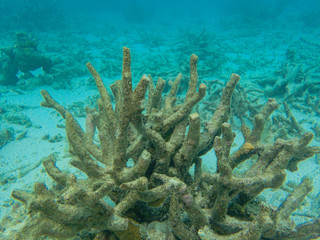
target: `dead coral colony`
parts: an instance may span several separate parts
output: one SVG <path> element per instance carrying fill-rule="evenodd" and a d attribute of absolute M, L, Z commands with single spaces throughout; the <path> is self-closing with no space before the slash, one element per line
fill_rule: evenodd
<path fill-rule="evenodd" d="M 205 96 L 206 88 L 205 84 L 200 84 L 198 91 L 197 56 L 192 54 L 190 62 L 190 83 L 184 100 L 180 105 L 175 104 L 179 84 L 182 77 L 181 73 L 171 84 L 171 89 L 165 98 L 161 95 L 166 81 L 159 77 L 155 87 L 149 76 L 144 75 L 134 90 L 132 85 L 130 49 L 124 47 L 122 79 L 115 82 L 111 87 L 116 103 L 114 109 L 107 91 L 99 75 L 89 62 L 87 66 L 95 81 L 99 91 L 98 109 L 87 109 L 87 132 L 83 131 L 74 117 L 45 91 L 40 92 L 45 100 L 41 106 L 55 109 L 66 121 L 66 134 L 74 157 L 70 164 L 82 171 L 88 176 L 85 180 L 78 179 L 75 175 L 62 172 L 56 167 L 54 156 L 50 156 L 42 163 L 49 176 L 62 187 L 61 191 L 50 191 L 43 183 L 35 183 L 33 194 L 17 190 L 12 191 L 12 197 L 27 205 L 29 216 L 28 220 L 15 239 L 40 239 L 41 235 L 55 238 L 70 238 L 82 232 L 91 232 L 96 234 L 96 239 L 174 239 L 302 239 L 319 234 L 319 219 L 307 224 L 296 226 L 290 218 L 291 213 L 296 210 L 312 188 L 312 182 L 306 178 L 293 193 L 288 196 L 278 209 L 274 209 L 262 203 L 259 210 L 249 212 L 246 210 L 252 200 L 266 188 L 277 188 L 285 181 L 286 169 L 296 169 L 298 163 L 320 152 L 320 148 L 308 146 L 314 135 L 306 132 L 300 139 L 288 140 L 279 139 L 272 144 L 261 144 L 260 139 L 266 121 L 272 112 L 279 107 L 275 99 L 270 99 L 261 112 L 256 115 L 253 130 L 243 125 L 242 130 L 246 142 L 238 150 L 231 154 L 230 150 L 235 136 L 228 122 L 232 93 L 240 77 L 234 73 L 224 88 L 220 104 L 209 122 L 201 126 L 199 113 L 193 112 L 193 107 Z M 200 157 L 212 149 L 214 147 L 217 157 L 217 173 L 201 173 L 202 161 Z M 241 177 L 232 171 L 241 163 L 254 157 L 256 161 Z M 98 131 L 99 145 L 93 143 L 93 132 L 96 125 Z M 113 208 L 103 199 L 107 196 L 116 204 Z M 131 159 L 134 163 L 134 167 L 127 167 L 127 162 Z M 192 165 L 196 166 L 193 175 L 188 172 Z"/>

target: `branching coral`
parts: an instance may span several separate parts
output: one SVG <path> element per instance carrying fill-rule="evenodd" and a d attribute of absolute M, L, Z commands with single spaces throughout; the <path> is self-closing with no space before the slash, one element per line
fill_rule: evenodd
<path fill-rule="evenodd" d="M 246 142 L 236 151 L 231 154 L 231 147 L 235 137 L 228 122 L 232 95 L 236 85 L 241 78 L 233 73 L 223 90 L 220 103 L 210 121 L 201 126 L 199 114 L 193 111 L 194 106 L 206 95 L 206 85 L 200 84 L 198 89 L 197 56 L 192 54 L 190 62 L 190 78 L 189 87 L 183 102 L 176 104 L 176 96 L 182 76 L 180 74 L 171 85 L 171 91 L 163 98 L 164 80 L 160 77 L 154 87 L 151 77 L 144 75 L 134 89 L 132 85 L 130 50 L 124 47 L 122 78 L 114 83 L 111 88 L 115 101 L 114 107 L 99 75 L 89 62 L 87 66 L 95 81 L 100 94 L 98 109 L 86 109 L 87 115 L 86 132 L 82 129 L 72 114 L 59 104 L 44 89 L 41 93 L 44 99 L 41 106 L 55 109 L 66 120 L 66 132 L 73 158 L 71 164 L 86 174 L 87 179 L 81 179 L 72 174 L 63 173 L 55 164 L 55 159 L 52 154 L 42 163 L 47 173 L 63 190 L 50 191 L 43 183 L 35 183 L 33 194 L 18 190 L 12 191 L 12 197 L 26 204 L 29 217 L 22 229 L 16 234 L 15 239 L 39 239 L 42 235 L 54 238 L 69 238 L 84 231 L 91 231 L 101 236 L 117 239 L 268 239 L 302 238 L 319 234 L 319 220 L 305 225 L 295 226 L 290 216 L 312 189 L 310 180 L 305 179 L 296 191 L 276 210 L 262 203 L 258 212 L 246 213 L 246 205 L 266 188 L 278 188 L 286 178 L 286 169 L 295 171 L 299 162 L 320 152 L 320 148 L 308 146 L 313 137 L 312 133 L 305 133 L 300 139 L 286 140 L 278 140 L 272 144 L 262 144 L 260 139 L 267 119 L 278 106 L 276 99 L 271 99 L 255 118 L 253 129 L 243 126 L 242 131 Z M 201 168 L 202 162 L 201 157 L 214 147 L 217 158 L 217 173 L 202 173 Z M 253 163 L 243 175 L 235 174 L 236 166 L 248 159 L 254 159 Z M 95 127 L 98 131 L 99 145 L 93 142 Z M 116 205 L 112 207 L 105 198 L 108 196 Z M 195 165 L 194 174 L 190 172 L 191 165 Z M 128 167 L 129 160 L 134 162 L 133 167 Z"/>

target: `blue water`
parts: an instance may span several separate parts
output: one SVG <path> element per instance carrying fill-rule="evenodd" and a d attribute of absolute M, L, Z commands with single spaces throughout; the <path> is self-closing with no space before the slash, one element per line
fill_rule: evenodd
<path fill-rule="evenodd" d="M 226 0 L 222 1 L 214 0 L 181 1 L 173 0 L 120 0 L 116 1 L 104 0 L 79 1 L 71 0 L 1 0 L 0 7 L 0 206 L 0 239 L 12 239 L 26 220 L 23 207 L 9 195 L 15 189 L 33 192 L 34 182 L 43 182 L 57 194 L 59 186 L 48 176 L 41 162 L 53 152 L 57 157 L 57 166 L 65 172 L 73 173 L 80 179 L 85 179 L 86 175 L 68 164 L 73 155 L 68 152 L 68 143 L 65 132 L 64 121 L 59 115 L 50 109 L 39 107 L 42 100 L 40 90 L 45 89 L 62 105 L 75 116 L 82 128 L 86 128 L 85 120 L 86 116 L 85 107 L 97 108 L 98 93 L 93 80 L 86 67 L 86 63 L 90 62 L 100 74 L 106 87 L 121 78 L 122 64 L 122 47 L 128 47 L 131 51 L 131 65 L 134 88 L 145 73 L 156 84 L 159 77 L 167 81 L 162 94 L 167 95 L 170 89 L 170 84 L 180 72 L 183 76 L 177 96 L 177 105 L 182 103 L 188 87 L 190 70 L 189 59 L 192 54 L 198 55 L 198 86 L 202 83 L 207 84 L 207 95 L 192 111 L 198 112 L 202 120 L 202 131 L 218 106 L 224 86 L 233 72 L 239 74 L 241 79 L 233 94 L 229 121 L 236 136 L 231 148 L 231 154 L 245 143 L 240 127 L 245 124 L 252 129 L 254 125 L 254 116 L 259 113 L 270 98 L 275 98 L 280 107 L 270 116 L 260 140 L 261 145 L 273 144 L 276 140 L 301 139 L 307 131 L 315 135 L 309 145 L 314 153 L 298 164 L 297 169 L 285 167 L 286 178 L 280 188 L 267 188 L 256 197 L 252 209 L 262 202 L 276 210 L 307 176 L 313 181 L 313 188 L 289 217 L 297 225 L 319 220 L 320 212 L 320 151 L 316 148 L 320 146 L 320 0 Z M 203 157 L 202 170 L 216 175 L 219 170 L 215 151 L 211 150 Z M 237 166 L 233 176 L 244 176 L 257 160 L 258 154 Z M 87 230 L 91 234 L 80 233 L 78 237 L 67 239 L 93 239 L 95 232 Z M 306 238 L 299 236 L 293 239 L 318 239 L 320 233 L 317 229 L 313 235 Z M 298 160 L 305 149 L 300 149 L 290 157 Z M 202 208 L 213 208 L 211 203 L 203 203 Z M 97 132 L 93 142 L 100 148 Z M 155 220 L 165 222 L 167 217 L 155 218 Z M 185 225 L 189 227 L 190 219 L 186 217 Z M 195 195 L 196 189 L 189 186 L 190 191 Z M 103 201 L 110 203 L 110 199 L 104 197 Z M 191 175 L 194 171 L 194 164 L 190 169 Z M 203 239 L 215 239 L 208 237 L 199 236 Z M 292 114 L 285 107 L 286 102 Z M 282 239 L 273 236 L 268 239 Z"/>

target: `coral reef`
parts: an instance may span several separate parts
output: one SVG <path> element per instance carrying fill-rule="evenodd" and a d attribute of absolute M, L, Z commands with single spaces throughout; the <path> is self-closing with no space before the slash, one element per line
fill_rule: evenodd
<path fill-rule="evenodd" d="M 49 72 L 52 66 L 51 60 L 40 52 L 37 48 L 38 43 L 32 38 L 24 32 L 17 32 L 16 35 L 16 43 L 14 47 L 3 48 L 1 49 L 2 61 L 0 72 L 0 84 L 5 85 L 15 85 L 19 80 L 17 75 L 19 71 L 23 73 L 23 78 L 30 78 L 34 75 L 29 71 L 32 71 L 42 67 L 44 72 Z"/>
<path fill-rule="evenodd" d="M 42 162 L 47 173 L 58 185 L 50 191 L 44 183 L 34 183 L 34 193 L 17 190 L 12 191 L 12 197 L 26 205 L 28 217 L 11 239 L 40 239 L 42 235 L 54 238 L 69 238 L 90 232 L 98 239 L 242 239 L 246 240 L 263 239 L 309 239 L 319 235 L 320 219 L 297 226 L 290 217 L 295 210 L 300 207 L 304 199 L 312 189 L 312 181 L 306 177 L 301 183 L 276 210 L 264 203 L 254 201 L 263 190 L 269 188 L 280 188 L 286 177 L 286 171 L 297 171 L 298 163 L 320 152 L 320 148 L 308 146 L 313 138 L 313 133 L 306 132 L 296 139 L 280 139 L 268 144 L 261 141 L 267 119 L 279 105 L 272 97 L 259 113 L 255 115 L 252 129 L 243 124 L 241 128 L 245 141 L 241 147 L 235 151 L 231 150 L 235 135 L 229 123 L 232 94 L 241 77 L 233 73 L 223 89 L 220 102 L 211 118 L 205 123 L 201 123 L 200 115 L 194 111 L 196 104 L 203 99 L 206 93 L 206 84 L 198 84 L 197 62 L 199 57 L 192 55 L 190 61 L 190 78 L 188 90 L 183 101 L 177 102 L 177 93 L 182 77 L 180 73 L 172 83 L 170 91 L 163 97 L 165 81 L 159 77 L 155 86 L 150 76 L 144 75 L 133 90 L 130 49 L 124 47 L 123 53 L 122 78 L 110 86 L 115 100 L 114 106 L 99 74 L 89 62 L 87 66 L 94 79 L 100 94 L 98 101 L 98 109 L 86 109 L 86 130 L 84 131 L 71 113 L 58 103 L 44 89 L 41 93 L 44 99 L 40 106 L 54 109 L 66 120 L 66 131 L 70 152 L 74 155 L 70 164 L 86 174 L 87 178 L 81 178 L 69 173 L 62 172 L 56 165 L 54 155 L 50 155 Z M 209 152 L 214 147 L 217 159 L 217 173 L 202 173 L 202 156 Z M 237 167 L 249 159 L 253 160 L 244 173 L 237 172 Z M 99 140 L 99 145 L 94 142 L 95 134 Z"/>

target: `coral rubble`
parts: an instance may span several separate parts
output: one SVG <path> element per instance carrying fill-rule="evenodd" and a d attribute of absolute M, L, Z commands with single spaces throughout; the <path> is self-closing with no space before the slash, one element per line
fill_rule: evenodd
<path fill-rule="evenodd" d="M 73 158 L 70 164 L 86 174 L 87 178 L 81 179 L 72 174 L 63 172 L 55 165 L 55 156 L 51 155 L 43 162 L 46 173 L 60 186 L 51 191 L 42 183 L 35 183 L 33 193 L 17 190 L 12 191 L 12 197 L 26 205 L 29 217 L 12 239 L 40 239 L 41 235 L 53 238 L 69 238 L 85 232 L 91 232 L 98 239 L 245 239 L 306 239 L 320 235 L 319 226 L 320 219 L 296 226 L 289 216 L 299 207 L 306 196 L 312 189 L 312 181 L 306 177 L 277 210 L 261 202 L 254 210 L 248 211 L 248 207 L 264 189 L 281 187 L 286 177 L 286 170 L 296 171 L 298 163 L 320 152 L 320 147 L 309 147 L 314 134 L 306 132 L 300 138 L 284 140 L 280 139 L 268 144 L 262 142 L 261 138 L 267 119 L 279 106 L 275 99 L 271 99 L 254 118 L 253 128 L 243 125 L 241 129 L 245 140 L 244 144 L 235 152 L 230 151 L 235 137 L 229 122 L 232 93 L 241 77 L 233 73 L 223 89 L 220 103 L 208 122 L 201 124 L 200 115 L 194 111 L 194 106 L 202 100 L 206 92 L 205 83 L 198 86 L 197 55 L 192 55 L 190 61 L 190 76 L 189 87 L 183 101 L 177 103 L 177 93 L 182 76 L 180 73 L 171 84 L 171 89 L 164 98 L 163 93 L 165 81 L 160 77 L 155 86 L 150 76 L 144 75 L 133 90 L 130 49 L 124 47 L 122 78 L 114 83 L 111 88 L 115 101 L 114 105 L 99 75 L 89 62 L 87 66 L 94 79 L 100 94 L 98 109 L 86 109 L 86 130 L 82 129 L 72 114 L 59 104 L 44 89 L 41 93 L 44 99 L 41 106 L 54 109 L 66 120 L 66 133 Z M 213 147 L 217 157 L 217 173 L 202 173 L 202 156 L 209 152 Z M 252 163 L 243 174 L 236 173 L 235 168 L 248 159 L 253 159 Z M 99 145 L 93 141 L 95 134 L 99 140 Z M 129 160 L 134 163 L 131 168 L 128 164 Z"/>

